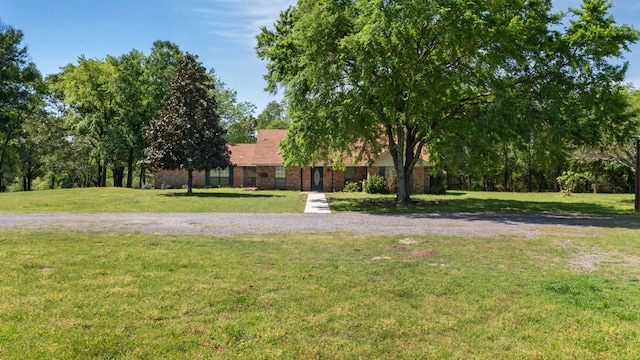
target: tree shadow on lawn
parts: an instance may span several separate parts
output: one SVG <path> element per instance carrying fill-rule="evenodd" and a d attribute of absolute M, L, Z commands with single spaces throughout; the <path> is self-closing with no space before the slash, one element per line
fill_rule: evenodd
<path fill-rule="evenodd" d="M 501 223 L 519 223 L 549 225 L 563 225 L 617 227 L 640 229 L 640 215 L 631 210 L 621 210 L 601 204 L 549 202 L 534 202 L 514 200 L 486 199 L 450 199 L 431 201 L 418 201 L 414 204 L 406 206 L 397 205 L 392 201 L 386 199 L 381 201 L 342 200 L 330 202 L 331 209 L 337 212 L 360 212 L 383 216 L 398 216 L 419 219 L 444 219 L 476 221 L 493 221 Z"/>
<path fill-rule="evenodd" d="M 250 193 L 224 192 L 216 192 L 212 193 L 210 192 L 204 193 L 198 192 L 194 192 L 191 194 L 184 192 L 175 192 L 171 193 L 163 194 L 160 196 L 169 197 L 186 197 L 209 198 L 230 198 L 228 199 L 237 198 L 271 198 L 284 197 L 284 195 L 271 194 L 259 193 Z"/>
<path fill-rule="evenodd" d="M 469 213 L 439 212 L 437 213 L 370 213 L 368 215 L 386 217 L 402 217 L 420 220 L 438 219 L 487 222 L 517 226 L 518 224 L 535 225 L 549 225 L 568 226 L 591 227 L 616 228 L 624 228 L 632 230 L 636 230 L 640 229 L 640 216 L 635 215 L 617 215 L 566 213 L 548 213 L 544 212 L 536 213 L 532 212 L 526 213 L 515 213 L 511 212 L 497 213 L 483 212 Z"/>
<path fill-rule="evenodd" d="M 601 204 L 581 203 L 545 202 L 535 202 L 519 200 L 487 199 L 462 199 L 450 198 L 434 200 L 418 200 L 409 205 L 402 205 L 395 203 L 391 198 L 379 199 L 334 199 L 329 200 L 332 210 L 350 212 L 393 213 L 484 213 L 488 212 L 497 213 L 567 213 L 613 215 L 634 215 L 633 210 L 621 210 Z"/>

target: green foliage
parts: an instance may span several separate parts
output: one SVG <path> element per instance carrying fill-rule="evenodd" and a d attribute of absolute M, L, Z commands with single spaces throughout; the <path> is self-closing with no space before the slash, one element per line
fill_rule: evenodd
<path fill-rule="evenodd" d="M 258 36 L 257 54 L 267 61 L 267 78 L 270 90 L 284 89 L 293 123 L 281 149 L 288 165 L 304 165 L 337 158 L 335 154 L 378 155 L 384 151 L 390 151 L 398 178 L 397 201 L 410 202 L 408 190 L 410 175 L 425 146 L 442 168 L 451 159 L 467 166 L 474 177 L 494 176 L 496 165 L 502 166 L 507 181 L 521 153 L 528 154 L 527 171 L 559 166 L 570 149 L 579 144 L 597 144 L 605 132 L 625 137 L 629 119 L 619 100 L 626 66 L 611 63 L 639 39 L 639 33 L 628 26 L 615 24 L 607 12 L 610 4 L 601 0 L 586 1 L 581 9 L 570 12 L 570 25 L 562 30 L 563 14 L 553 14 L 550 1 L 516 2 L 504 0 L 475 2 L 453 1 L 363 1 L 347 2 L 300 0 L 295 5 L 284 11 L 272 29 L 264 28 Z"/>
<path fill-rule="evenodd" d="M 349 181 L 345 184 L 343 192 L 360 192 L 361 190 L 361 186 L 360 182 L 353 181 Z"/>
<path fill-rule="evenodd" d="M 213 80 L 204 67 L 197 61 L 197 57 L 187 53 L 179 62 L 175 75 L 172 81 L 171 93 L 164 108 L 160 112 L 161 118 L 153 121 L 145 133 L 151 145 L 145 149 L 146 161 L 152 169 L 185 169 L 189 174 L 188 193 L 192 193 L 192 171 L 219 168 L 231 167 L 230 154 L 224 138 L 226 131 L 221 127 L 216 100 L 213 94 L 214 85 Z"/>
<path fill-rule="evenodd" d="M 216 99 L 220 116 L 220 120 L 222 125 L 227 131 L 225 138 L 228 143 L 255 143 L 256 139 L 256 120 L 253 115 L 256 109 L 254 104 L 247 102 L 239 102 L 237 99 L 237 93 L 233 89 L 229 89 L 225 83 L 214 74 L 216 73 L 212 70 L 208 73 L 214 80 L 214 86 L 212 90 L 212 94 Z"/>
<path fill-rule="evenodd" d="M 21 142 L 25 134 L 23 125 L 28 118 L 38 117 L 41 113 L 41 99 L 42 85 L 41 76 L 34 64 L 29 62 L 27 47 L 22 45 L 23 35 L 21 31 L 0 22 L 0 193 L 6 189 L 6 180 L 11 180 L 13 176 L 6 176 L 5 170 L 10 167 L 14 168 L 21 168 L 23 155 L 28 154 Z M 9 159 L 14 160 L 9 164 Z"/>
<path fill-rule="evenodd" d="M 257 120 L 257 129 L 289 129 L 290 121 L 287 117 L 285 104 L 280 102 L 272 101 L 267 104 L 267 105 L 263 111 L 258 115 Z"/>
<path fill-rule="evenodd" d="M 371 194 L 383 194 L 387 192 L 387 187 L 384 178 L 380 176 L 375 174 L 371 174 L 368 178 L 365 183 L 365 189 L 366 193 Z"/>
<path fill-rule="evenodd" d="M 576 172 L 570 170 L 562 172 L 562 175 L 558 176 L 557 179 L 558 182 L 566 193 L 567 196 L 570 196 L 574 191 L 577 186 L 582 182 L 586 181 L 590 177 L 588 173 L 580 172 Z"/>

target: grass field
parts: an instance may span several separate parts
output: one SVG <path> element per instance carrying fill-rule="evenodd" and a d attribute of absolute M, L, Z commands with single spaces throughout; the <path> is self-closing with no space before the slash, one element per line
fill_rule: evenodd
<path fill-rule="evenodd" d="M 148 190 L 117 188 L 84 188 L 82 189 L 64 189 L 28 192 L 0 193 L 0 213 L 52 213 L 57 212 L 80 213 L 139 213 L 148 212 L 157 213 L 176 212 L 180 213 L 189 212 L 273 213 L 303 212 L 305 204 L 305 196 L 299 192 L 285 191 L 248 191 L 244 189 L 225 188 L 221 189 L 194 189 L 194 193 L 191 197 L 186 195 L 186 190 Z"/>
<path fill-rule="evenodd" d="M 194 196 L 186 196 L 186 190 L 148 190 L 113 188 L 89 188 L 85 189 L 66 189 L 30 192 L 0 193 L 0 213 L 47 213 L 60 212 L 79 213 L 204 212 L 260 213 L 298 213 L 304 210 L 305 195 L 295 191 L 248 191 L 244 189 L 223 188 L 219 189 L 195 189 Z M 634 194 L 575 194 L 568 196 L 561 193 L 513 193 L 452 191 L 445 195 L 413 195 L 418 204 L 400 207 L 393 203 L 394 195 L 373 195 L 362 193 L 331 193 L 327 196 L 332 212 L 384 212 L 388 213 L 457 212 L 558 212 L 629 215 L 634 214 Z"/>
<path fill-rule="evenodd" d="M 295 359 L 300 358 L 355 359 L 388 358 L 636 359 L 640 357 L 640 245 L 637 230 L 584 228 L 568 232 L 559 228 L 536 240 L 503 237 L 491 239 L 428 236 L 406 237 L 356 236 L 348 234 L 303 234 L 223 237 L 146 235 L 142 234 L 21 231 L 0 232 L 0 358 L 50 359 L 183 358 Z"/>
<path fill-rule="evenodd" d="M 327 194 L 332 211 L 379 212 L 400 212 L 411 213 L 434 212 L 560 212 L 627 215 L 634 214 L 634 194 L 587 194 L 577 193 L 567 196 L 563 193 L 548 192 L 544 193 L 518 193 L 448 191 L 446 195 L 413 195 L 412 199 L 418 204 L 402 207 L 397 206 L 392 202 L 396 195 L 374 195 L 363 193 L 339 193 Z"/>

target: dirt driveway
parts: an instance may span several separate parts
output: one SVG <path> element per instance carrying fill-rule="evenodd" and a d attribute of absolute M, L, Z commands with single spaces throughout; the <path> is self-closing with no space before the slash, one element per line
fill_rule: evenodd
<path fill-rule="evenodd" d="M 18 214 L 0 215 L 0 229 L 18 228 L 31 229 L 58 229 L 105 232 L 136 232 L 166 234 L 197 234 L 228 235 L 246 233 L 257 233 L 262 234 L 292 232 L 327 232 L 344 231 L 353 233 L 391 235 L 430 234 L 460 236 L 492 237 L 506 235 L 528 238 L 535 238 L 543 232 L 560 229 L 582 232 L 593 232 L 600 228 L 613 227 L 640 229 L 640 219 L 629 217 L 559 214 L 470 214 L 466 213 L 444 214 L 366 214 L 356 213 L 324 214 L 244 214 L 222 213 L 145 213 L 141 214 Z"/>

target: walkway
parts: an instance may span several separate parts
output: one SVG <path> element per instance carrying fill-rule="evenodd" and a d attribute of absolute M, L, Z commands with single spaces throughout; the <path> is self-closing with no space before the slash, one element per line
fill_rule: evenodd
<path fill-rule="evenodd" d="M 322 193 L 307 193 L 307 199 L 306 204 L 304 212 L 306 213 L 325 214 L 330 214 L 331 212 L 328 203 L 324 194 Z"/>

